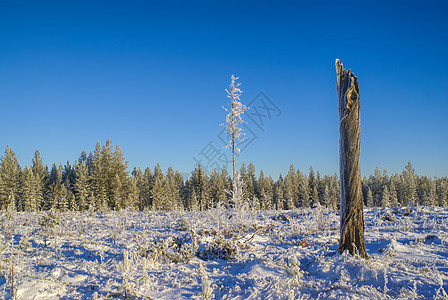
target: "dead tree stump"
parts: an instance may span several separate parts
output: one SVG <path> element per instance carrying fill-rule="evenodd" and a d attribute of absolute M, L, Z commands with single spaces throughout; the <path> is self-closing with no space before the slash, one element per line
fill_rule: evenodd
<path fill-rule="evenodd" d="M 345 70 L 342 63 L 336 58 L 337 88 L 339 115 L 339 160 L 340 182 L 340 233 L 339 252 L 343 253 L 344 250 L 348 250 L 351 255 L 359 254 L 362 258 L 368 258 L 365 247 L 364 232 L 363 207 L 363 200 L 360 169 L 360 96 L 358 78 L 349 70 Z"/>

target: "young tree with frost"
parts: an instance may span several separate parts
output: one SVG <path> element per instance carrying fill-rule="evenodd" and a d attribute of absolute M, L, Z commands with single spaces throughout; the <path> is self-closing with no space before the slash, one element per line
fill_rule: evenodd
<path fill-rule="evenodd" d="M 234 179 L 236 175 L 235 160 L 235 153 L 239 153 L 240 149 L 235 146 L 244 140 L 244 136 L 245 134 L 242 128 L 240 127 L 244 122 L 242 119 L 242 114 L 248 109 L 245 105 L 241 103 L 240 97 L 242 92 L 238 87 L 242 84 L 235 81 L 240 78 L 233 75 L 231 77 L 231 83 L 229 86 L 230 91 L 226 89 L 227 94 L 228 94 L 230 109 L 223 107 L 226 112 L 228 112 L 226 119 L 226 124 L 222 125 L 226 127 L 226 132 L 229 138 L 229 143 L 225 148 L 232 148 L 233 175 Z"/>
<path fill-rule="evenodd" d="M 240 126 L 245 122 L 242 119 L 242 114 L 248 109 L 245 105 L 241 103 L 240 97 L 243 92 L 239 89 L 240 83 L 236 83 L 239 77 L 232 75 L 231 78 L 231 82 L 229 86 L 229 90 L 225 89 L 228 94 L 230 109 L 223 107 L 228 114 L 226 116 L 226 124 L 222 124 L 226 127 L 226 132 L 229 138 L 229 143 L 225 148 L 231 148 L 232 152 L 233 176 L 233 187 L 231 195 L 233 204 L 237 207 L 241 204 L 243 197 L 243 185 L 240 177 L 236 169 L 236 163 L 235 154 L 239 154 L 240 149 L 236 147 L 237 144 L 243 142 L 245 133 Z"/>

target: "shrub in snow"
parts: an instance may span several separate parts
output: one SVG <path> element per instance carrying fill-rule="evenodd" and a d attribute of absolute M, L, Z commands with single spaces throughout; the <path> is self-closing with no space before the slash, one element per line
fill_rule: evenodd
<path fill-rule="evenodd" d="M 19 248 L 25 251 L 26 251 L 31 247 L 31 243 L 30 243 L 27 235 L 23 235 L 20 239 L 19 244 Z"/>
<path fill-rule="evenodd" d="M 206 271 L 201 262 L 199 262 L 197 266 L 197 271 L 201 277 L 201 282 L 202 292 L 200 293 L 201 297 L 201 299 L 206 300 L 210 300 L 215 298 L 215 296 L 213 293 L 213 289 L 211 279 L 210 281 L 208 277 Z"/>
<path fill-rule="evenodd" d="M 13 197 L 9 204 L 7 207 L 6 211 L 2 213 L 1 218 L 1 229 L 4 234 L 6 238 L 10 238 L 13 234 L 15 229 L 16 229 L 16 222 L 15 222 L 17 214 L 14 202 L 14 198 Z"/>
<path fill-rule="evenodd" d="M 235 259 L 239 252 L 238 246 L 234 239 L 226 239 L 223 234 L 219 233 L 213 239 L 210 243 L 206 245 L 206 248 L 199 252 L 198 255 L 200 258 L 205 260 L 212 259 L 217 259 L 215 258 L 226 260 L 231 260 Z"/>
<path fill-rule="evenodd" d="M 39 224 L 41 227 L 41 233 L 43 236 L 44 241 L 44 245 L 47 246 L 47 240 L 55 235 L 55 229 L 61 222 L 61 220 L 59 216 L 56 212 L 55 210 L 50 210 L 42 215 L 39 219 Z"/>
<path fill-rule="evenodd" d="M 286 271 L 292 278 L 292 282 L 296 285 L 300 284 L 299 283 L 299 280 L 303 278 L 304 271 L 300 269 L 300 263 L 297 259 L 296 256 L 292 256 L 289 260 L 289 266 L 286 270 Z"/>
<path fill-rule="evenodd" d="M 154 263 L 188 263 L 193 257 L 194 259 L 197 249 L 196 238 L 194 234 L 192 234 L 190 242 L 180 237 L 172 238 L 174 237 L 168 237 L 164 239 L 148 242 L 141 256 L 149 257 Z"/>
<path fill-rule="evenodd" d="M 133 293 L 135 294 L 134 284 L 130 281 L 130 274 L 131 268 L 135 267 L 134 266 L 133 262 L 135 261 L 135 258 L 133 254 L 126 250 L 124 250 L 123 253 L 123 262 L 119 262 L 119 268 L 121 272 L 122 278 L 122 287 L 124 291 L 124 297 L 125 299 Z"/>

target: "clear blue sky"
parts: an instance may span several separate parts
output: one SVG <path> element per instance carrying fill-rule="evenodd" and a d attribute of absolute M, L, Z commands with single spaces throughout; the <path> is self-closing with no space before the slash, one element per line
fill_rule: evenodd
<path fill-rule="evenodd" d="M 448 1 L 258 1 L 104 1 L 14 1 L 0 1 L 0 146 L 2 153 L 8 143 L 15 152 L 22 166 L 29 165 L 36 148 L 40 150 L 46 164 L 74 162 L 82 150 L 92 151 L 98 139 L 102 145 L 108 138 L 121 145 L 130 166 L 152 167 L 159 161 L 164 171 L 170 165 L 182 172 L 190 172 L 196 163 L 194 159 L 209 142 L 221 149 L 217 135 L 226 116 L 221 107 L 227 101 L 225 92 L 232 73 L 240 77 L 243 103 L 248 103 L 262 90 L 282 113 L 265 120 L 262 132 L 247 116 L 248 125 L 257 137 L 241 154 L 239 161 L 253 161 L 258 170 L 276 177 L 287 172 L 290 162 L 307 173 L 310 165 L 323 173 L 332 174 L 338 171 L 338 119 L 334 61 L 338 58 L 359 77 L 361 96 L 361 118 L 362 126 L 361 163 L 363 176 L 374 172 L 375 165 L 392 173 L 402 170 L 409 159 L 418 173 L 433 176 L 448 176 Z"/>

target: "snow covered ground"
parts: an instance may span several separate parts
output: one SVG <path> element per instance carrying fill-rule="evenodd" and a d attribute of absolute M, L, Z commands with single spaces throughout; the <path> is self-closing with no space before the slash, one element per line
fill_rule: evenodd
<path fill-rule="evenodd" d="M 337 254 L 339 219 L 337 212 L 321 208 L 290 211 L 240 211 L 217 209 L 205 212 L 176 212 L 162 213 L 125 211 L 102 213 L 89 212 L 77 213 L 1 213 L 0 249 L 1 257 L 0 298 L 10 299 L 12 278 L 19 299 L 123 299 L 126 293 L 127 298 L 140 299 L 308 299 L 448 299 L 448 210 L 434 207 L 414 207 L 394 209 L 365 209 L 365 237 L 369 260 Z"/>

